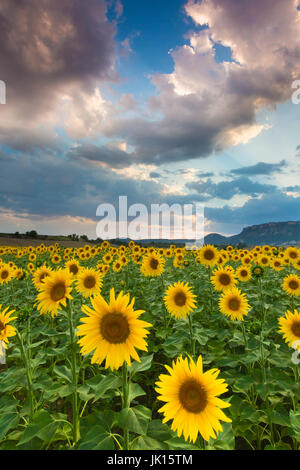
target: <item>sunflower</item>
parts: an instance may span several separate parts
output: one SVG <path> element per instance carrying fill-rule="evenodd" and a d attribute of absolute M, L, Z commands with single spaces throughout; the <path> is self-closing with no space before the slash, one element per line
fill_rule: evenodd
<path fill-rule="evenodd" d="M 159 255 L 154 253 L 151 254 L 144 257 L 143 258 L 141 267 L 141 271 L 144 276 L 151 276 L 153 277 L 160 276 L 164 270 L 165 259 Z"/>
<path fill-rule="evenodd" d="M 35 269 L 34 265 L 32 264 L 34 263 L 28 263 L 27 267 L 28 269 L 31 273 L 32 275 Z"/>
<path fill-rule="evenodd" d="M 116 259 L 118 260 L 114 261 L 113 266 L 113 271 L 117 273 L 121 271 L 122 269 L 123 264 L 122 263 L 120 260 L 121 259 Z"/>
<path fill-rule="evenodd" d="M 289 347 L 292 347 L 295 341 L 299 341 L 299 345 L 297 347 L 300 351 L 300 313 L 295 309 L 293 313 L 288 310 L 285 313 L 285 317 L 279 317 L 279 323 L 280 327 L 279 332 L 282 333 L 286 343 L 288 343 Z"/>
<path fill-rule="evenodd" d="M 195 308 L 196 304 L 195 300 L 196 296 L 192 293 L 191 288 L 188 283 L 178 282 L 169 286 L 165 293 L 164 300 L 165 306 L 168 312 L 177 319 L 180 318 L 185 318 Z"/>
<path fill-rule="evenodd" d="M 214 266 L 217 262 L 218 256 L 218 250 L 212 245 L 205 245 L 200 249 L 199 254 L 199 256 L 203 265 L 210 267 Z"/>
<path fill-rule="evenodd" d="M 113 260 L 113 255 L 110 253 L 106 253 L 103 257 L 103 263 L 106 264 L 110 264 Z"/>
<path fill-rule="evenodd" d="M 83 268 L 79 274 L 76 283 L 77 283 L 76 287 L 77 291 L 83 295 L 83 297 L 87 298 L 93 295 L 96 295 L 100 293 L 103 284 L 102 280 L 102 276 L 100 272 L 92 268 Z"/>
<path fill-rule="evenodd" d="M 87 306 L 82 306 L 82 311 L 88 315 L 81 319 L 82 325 L 79 325 L 77 335 L 82 337 L 78 342 L 81 347 L 81 353 L 84 355 L 94 351 L 91 362 L 101 364 L 105 359 L 105 368 L 118 369 L 122 366 L 125 361 L 131 366 L 131 357 L 140 362 L 140 360 L 135 348 L 139 349 L 143 351 L 147 351 L 147 344 L 144 338 L 149 334 L 147 327 L 151 327 L 152 325 L 138 318 L 145 311 L 133 309 L 135 299 L 130 300 L 129 294 L 124 295 L 122 290 L 116 299 L 114 288 L 110 289 L 110 301 L 108 304 L 101 295 L 91 298 L 91 302 L 93 309 Z"/>
<path fill-rule="evenodd" d="M 72 299 L 71 293 L 72 287 L 72 280 L 70 274 L 67 270 L 63 269 L 59 269 L 51 273 L 50 276 L 45 277 L 44 280 L 43 286 L 40 292 L 37 297 L 38 304 L 37 308 L 43 313 L 50 313 L 53 318 L 57 314 L 58 310 L 62 306 L 66 306 L 67 299 Z"/>
<path fill-rule="evenodd" d="M 73 277 L 76 277 L 79 273 L 81 268 L 79 264 L 76 259 L 70 259 L 66 264 L 66 269 L 68 269 L 70 273 Z"/>
<path fill-rule="evenodd" d="M 270 257 L 268 255 L 264 254 L 265 255 L 261 255 L 258 259 L 258 264 L 262 266 L 269 266 L 270 262 Z"/>
<path fill-rule="evenodd" d="M 219 300 L 219 306 L 221 313 L 231 318 L 231 320 L 243 320 L 243 316 L 247 315 L 249 310 L 250 310 L 250 306 L 247 299 L 245 294 L 242 294 L 241 290 L 235 287 L 225 291 Z"/>
<path fill-rule="evenodd" d="M 25 278 L 25 274 L 22 268 L 18 268 L 15 274 L 16 279 L 19 280 L 23 280 Z"/>
<path fill-rule="evenodd" d="M 285 255 L 290 261 L 295 262 L 298 258 L 299 260 L 300 253 L 298 249 L 293 247 L 288 247 L 285 251 Z"/>
<path fill-rule="evenodd" d="M 52 270 L 46 266 L 42 266 L 35 271 L 33 277 L 33 282 L 36 289 L 37 290 L 41 290 L 42 287 L 43 289 L 44 281 L 45 277 L 50 276 Z"/>
<path fill-rule="evenodd" d="M 184 359 L 180 356 L 177 360 L 172 362 L 172 367 L 165 366 L 170 375 L 161 374 L 156 384 L 156 390 L 159 395 L 157 399 L 166 403 L 158 411 L 164 414 L 163 424 L 172 419 L 171 429 L 177 432 L 178 438 L 183 434 L 185 440 L 196 441 L 199 433 L 207 442 L 211 437 L 216 438 L 219 432 L 223 430 L 220 421 L 231 422 L 231 420 L 223 413 L 222 408 L 226 408 L 231 405 L 217 397 L 228 390 L 227 385 L 223 379 L 217 379 L 220 372 L 218 369 L 213 369 L 203 372 L 202 359 L 200 355 L 196 363 L 191 359 Z"/>
<path fill-rule="evenodd" d="M 6 308 L 2 311 L 2 305 L 0 305 L 0 341 L 4 342 L 4 346 L 6 349 L 6 345 L 5 343 L 9 343 L 8 338 L 16 335 L 16 331 L 14 327 L 10 325 L 9 324 L 10 321 L 18 317 L 11 317 L 11 315 L 16 311 L 14 310 L 8 311 L 8 307 Z"/>
<path fill-rule="evenodd" d="M 276 257 L 271 260 L 270 266 L 273 270 L 277 272 L 282 270 L 283 268 L 281 258 Z"/>
<path fill-rule="evenodd" d="M 211 278 L 211 281 L 214 286 L 215 291 L 224 291 L 231 288 L 235 285 L 237 281 L 236 279 L 233 271 L 227 267 L 221 268 L 223 267 L 220 267 L 213 271 Z"/>
<path fill-rule="evenodd" d="M 300 278 L 296 275 L 290 274 L 292 275 L 286 276 L 283 280 L 282 287 L 284 291 L 288 294 L 292 296 L 299 296 L 300 294 Z"/>
<path fill-rule="evenodd" d="M 0 269 L 0 284 L 2 284 L 10 282 L 13 276 L 13 271 L 8 265 L 4 264 L 3 264 Z"/>
<path fill-rule="evenodd" d="M 262 266 L 256 265 L 258 266 L 253 266 L 251 271 L 253 276 L 256 278 L 259 278 L 263 276 L 264 272 L 264 268 Z"/>
<path fill-rule="evenodd" d="M 51 262 L 54 264 L 56 264 L 60 263 L 61 259 L 61 256 L 57 254 L 56 254 L 51 258 Z"/>
<path fill-rule="evenodd" d="M 236 275 L 239 280 L 239 281 L 246 282 L 250 280 L 251 278 L 251 271 L 249 267 L 247 266 L 240 266 L 236 271 Z"/>

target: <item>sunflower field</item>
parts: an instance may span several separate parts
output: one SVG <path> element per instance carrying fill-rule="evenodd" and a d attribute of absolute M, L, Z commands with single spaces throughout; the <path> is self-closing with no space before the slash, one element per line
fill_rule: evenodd
<path fill-rule="evenodd" d="M 257 246 L 251 249 L 239 249 L 229 246 L 222 250 L 210 245 L 188 249 L 172 245 L 168 248 L 142 247 L 133 242 L 119 248 L 102 241 L 102 244 L 69 249 L 59 245 L 31 247 L 0 247 L 0 449 L 13 450 L 23 449 L 138 450 L 300 450 L 300 309 L 300 250 L 292 247 Z"/>

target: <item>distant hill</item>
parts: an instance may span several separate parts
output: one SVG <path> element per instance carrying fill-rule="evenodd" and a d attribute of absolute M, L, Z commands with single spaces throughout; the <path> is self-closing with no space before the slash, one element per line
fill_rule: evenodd
<path fill-rule="evenodd" d="M 291 221 L 287 222 L 274 222 L 246 227 L 242 231 L 240 234 L 228 237 L 223 236 L 215 233 L 211 233 L 205 237 L 205 244 L 226 245 L 231 245 L 244 244 L 248 246 L 262 245 L 266 244 L 271 245 L 295 245 L 300 246 L 300 221 Z"/>

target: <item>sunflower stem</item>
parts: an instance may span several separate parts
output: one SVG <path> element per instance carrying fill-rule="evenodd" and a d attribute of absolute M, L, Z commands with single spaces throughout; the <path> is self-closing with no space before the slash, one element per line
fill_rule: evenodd
<path fill-rule="evenodd" d="M 266 378 L 265 361 L 263 343 L 263 331 L 265 320 L 265 311 L 263 299 L 262 285 L 262 281 L 260 277 L 259 280 L 260 300 L 261 307 L 261 311 L 262 321 L 260 335 L 260 347 L 261 361 L 262 373 L 263 383 L 266 383 Z"/>
<path fill-rule="evenodd" d="M 130 405 L 129 400 L 129 386 L 128 373 L 127 364 L 125 361 L 122 368 L 122 379 L 123 401 L 123 409 L 129 408 Z M 129 450 L 129 432 L 127 427 L 124 427 L 124 431 L 123 429 L 124 435 L 123 446 L 123 450 Z"/>
<path fill-rule="evenodd" d="M 80 422 L 78 406 L 78 397 L 77 388 L 78 382 L 77 371 L 76 348 L 76 344 L 74 340 L 75 334 L 73 318 L 73 312 L 71 302 L 68 298 L 67 303 L 67 311 L 69 323 L 70 340 L 71 352 L 72 353 L 71 358 L 72 386 L 73 384 L 73 443 L 75 446 L 79 438 L 80 428 Z"/>
<path fill-rule="evenodd" d="M 27 354 L 25 350 L 23 339 L 21 335 L 16 328 L 16 331 L 17 337 L 19 341 L 21 354 L 22 358 L 25 368 L 26 373 L 27 387 L 30 406 L 30 421 L 33 417 L 34 411 L 34 397 L 32 385 L 32 372 L 29 359 Z"/>
<path fill-rule="evenodd" d="M 248 348 L 248 341 L 245 329 L 245 325 L 243 320 L 241 320 L 241 324 L 243 336 L 244 337 L 245 349 L 246 351 Z"/>
<path fill-rule="evenodd" d="M 191 349 L 192 358 L 195 359 L 195 341 L 193 333 L 192 315 L 193 314 L 188 314 L 189 328 L 190 333 Z"/>

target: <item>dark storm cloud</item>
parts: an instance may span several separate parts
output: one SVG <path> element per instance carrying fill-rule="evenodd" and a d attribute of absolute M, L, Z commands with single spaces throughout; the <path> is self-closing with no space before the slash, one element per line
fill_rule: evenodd
<path fill-rule="evenodd" d="M 205 182 L 192 182 L 187 184 L 186 187 L 197 192 L 201 196 L 203 201 L 207 201 L 216 198 L 225 200 L 229 200 L 238 195 L 247 195 L 252 197 L 256 197 L 261 194 L 268 193 L 275 190 L 277 188 L 272 185 L 255 182 L 246 177 L 242 177 L 229 181 L 224 181 L 217 183 L 212 182 L 212 179 Z"/>
<path fill-rule="evenodd" d="M 66 159 L 47 155 L 39 156 L 19 155 L 14 157 L 10 156 L 5 160 L 0 157 L 0 207 L 10 210 L 19 215 L 26 213 L 45 217 L 62 216 L 75 216 L 91 218 L 95 218 L 96 209 L 99 204 L 104 202 L 113 204 L 117 207 L 119 195 L 127 195 L 129 204 L 140 202 L 148 204 L 159 202 L 162 186 L 154 182 L 134 180 L 127 178 L 120 179 L 119 175 L 106 168 L 98 168 L 87 166 L 76 160 L 71 161 Z"/>
<path fill-rule="evenodd" d="M 252 199 L 248 201 L 241 207 L 236 208 L 228 206 L 220 208 L 205 207 L 205 215 L 210 221 L 221 223 L 228 223 L 246 225 L 253 225 L 271 221 L 276 222 L 291 220 L 300 220 L 300 197 L 290 197 L 278 190 L 265 194 L 259 199 Z"/>
<path fill-rule="evenodd" d="M 67 157 L 71 160 L 78 160 L 102 163 L 106 166 L 113 168 L 124 168 L 129 166 L 133 160 L 132 155 L 128 153 L 117 148 L 110 148 L 103 146 L 99 146 L 91 144 L 84 144 L 71 148 L 67 153 Z"/>
<path fill-rule="evenodd" d="M 54 129 L 66 126 L 72 130 L 78 122 L 78 115 L 85 123 L 88 131 L 89 120 L 86 116 L 96 87 L 102 80 L 116 80 L 116 74 L 114 70 L 115 52 L 114 36 L 117 27 L 106 19 L 106 0 L 90 0 L 86 2 L 78 0 L 2 0 L 0 10 L 0 79 L 6 82 L 6 105 L 0 106 L 0 143 L 10 146 L 19 150 L 28 151 L 38 147 L 46 149 L 56 145 L 56 140 L 64 140 L 56 135 Z M 62 116 L 68 110 L 71 123 L 63 121 Z"/>
<path fill-rule="evenodd" d="M 254 165 L 244 167 L 236 169 L 231 170 L 230 174 L 231 173 L 238 175 L 268 175 L 275 172 L 281 172 L 282 170 L 286 165 L 286 161 L 282 160 L 281 162 L 276 164 L 260 162 Z"/>
<path fill-rule="evenodd" d="M 109 72 L 113 63 L 114 46 L 113 39 L 116 28 L 106 20 L 106 5 L 105 0 L 90 0 L 86 2 L 79 0 L 2 0 L 0 14 L 0 56 L 1 78 L 7 85 L 7 106 L 17 106 L 19 111 L 26 111 L 30 115 L 38 114 L 51 105 L 56 93 L 62 85 L 81 82 L 84 87 L 89 87 L 94 79 L 104 79 L 109 78 Z"/>
<path fill-rule="evenodd" d="M 188 0 L 186 7 L 187 13 L 194 21 L 197 26 L 207 24 L 207 29 L 193 32 L 184 46 L 176 48 L 171 54 L 174 61 L 174 71 L 168 74 L 157 74 L 151 78 L 159 93 L 148 100 L 149 112 L 153 111 L 154 119 L 148 120 L 138 117 L 130 119 L 111 119 L 102 129 L 106 136 L 124 138 L 134 147 L 139 161 L 159 165 L 188 159 L 205 157 L 240 143 L 246 143 L 261 132 L 265 127 L 257 122 L 257 112 L 262 109 L 276 109 L 276 105 L 291 99 L 291 85 L 300 68 L 299 40 L 300 42 L 299 17 L 294 0 L 278 0 L 254 0 L 237 2 L 237 0 L 210 0 L 200 1 Z M 234 62 L 216 62 L 214 55 L 214 43 L 230 46 Z M 157 119 L 157 112 L 162 117 Z"/>

